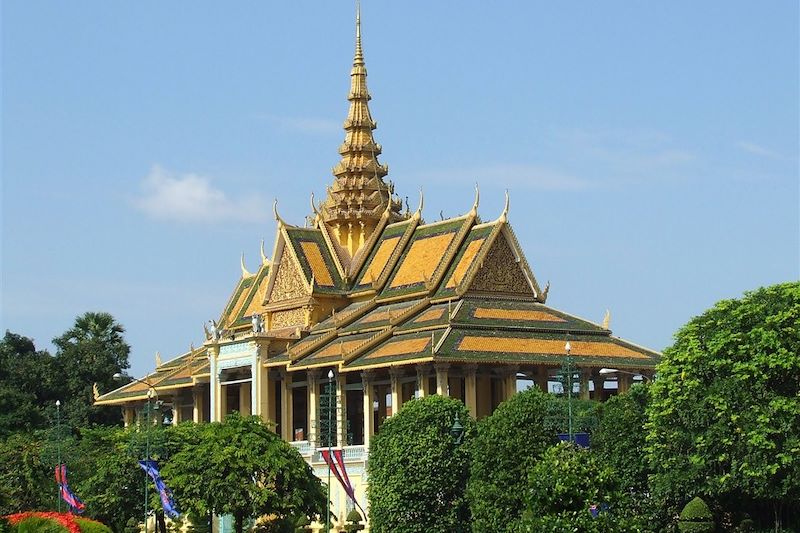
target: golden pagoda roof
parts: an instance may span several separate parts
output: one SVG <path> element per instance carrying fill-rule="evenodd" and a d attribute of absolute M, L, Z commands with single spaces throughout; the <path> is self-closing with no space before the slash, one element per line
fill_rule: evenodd
<path fill-rule="evenodd" d="M 388 174 L 388 167 L 377 161 L 383 147 L 374 140 L 373 131 L 377 126 L 371 115 L 368 104 L 371 98 L 367 86 L 367 71 L 364 60 L 361 33 L 360 5 L 356 13 L 356 37 L 355 52 L 350 76 L 351 81 L 348 99 L 350 103 L 347 117 L 344 122 L 345 138 L 339 149 L 341 160 L 333 169 L 335 180 L 327 191 L 327 197 L 320 207 L 320 211 L 323 221 L 330 224 L 375 221 L 379 220 L 383 212 L 388 209 L 393 222 L 400 219 L 401 202 L 397 199 L 392 199 L 393 187 L 382 179 Z"/>
<path fill-rule="evenodd" d="M 241 265 L 242 274 L 217 323 L 225 339 L 246 339 L 254 335 L 276 341 L 279 353 L 270 350 L 262 364 L 296 370 L 335 365 L 343 372 L 424 362 L 560 365 L 563 360 L 565 339 L 569 338 L 576 363 L 583 366 L 653 369 L 660 354 L 614 337 L 609 329 L 546 306 L 549 284 L 542 291 L 508 221 L 509 197 L 501 214 L 491 222 L 482 222 L 478 215 L 479 192 L 466 215 L 426 224 L 422 218 L 423 198 L 416 212 L 402 215 L 391 185 L 383 181 L 389 170 L 376 159 L 382 150 L 371 134 L 377 125 L 370 115 L 359 11 L 356 16 L 356 46 L 351 75 L 350 102 L 340 163 L 334 168 L 335 179 L 324 202 L 316 206 L 312 197 L 313 227 L 300 227 L 285 223 L 274 206 L 277 229 L 271 261 L 261 249 L 262 263 L 253 274 Z M 182 355 L 145 377 L 160 390 L 187 387 L 209 375 L 207 353 L 205 348 Z M 148 387 L 135 382 L 100 397 L 96 403 L 118 403 L 143 399 Z M 268 317 L 269 330 L 253 334 L 252 318 Z"/>

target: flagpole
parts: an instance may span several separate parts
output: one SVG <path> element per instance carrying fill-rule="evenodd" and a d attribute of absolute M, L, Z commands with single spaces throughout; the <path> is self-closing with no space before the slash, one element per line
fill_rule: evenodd
<path fill-rule="evenodd" d="M 58 459 L 57 471 L 60 471 L 61 467 L 60 435 L 60 407 L 61 403 L 60 400 L 56 400 L 55 404 L 57 409 L 57 432 L 56 436 L 57 452 L 57 461 Z M 57 496 L 58 512 L 61 513 L 61 485 L 57 483 Z"/>
<path fill-rule="evenodd" d="M 152 405 L 151 404 L 152 397 L 155 393 L 156 403 L 157 408 L 159 404 L 158 393 L 154 385 L 146 380 L 133 377 L 120 373 L 115 373 L 112 379 L 119 380 L 126 379 L 140 383 L 148 387 L 147 391 L 146 416 L 145 418 L 147 426 L 146 431 L 146 465 L 149 465 L 150 453 L 150 433 Z M 147 471 L 145 469 L 144 484 L 144 533 L 148 533 L 148 525 L 147 521 L 148 515 L 148 487 L 149 483 Z"/>
<path fill-rule="evenodd" d="M 334 375 L 333 370 L 329 370 L 328 375 L 328 426 L 327 430 L 328 434 L 327 438 L 328 450 L 328 469 L 327 492 L 327 496 L 328 502 L 327 507 L 326 524 L 325 533 L 330 533 L 331 482 L 331 469 L 332 457 L 331 453 L 332 441 L 331 443 L 332 437 L 331 433 L 332 427 L 332 400 L 333 396 L 332 385 L 332 380 Z"/>

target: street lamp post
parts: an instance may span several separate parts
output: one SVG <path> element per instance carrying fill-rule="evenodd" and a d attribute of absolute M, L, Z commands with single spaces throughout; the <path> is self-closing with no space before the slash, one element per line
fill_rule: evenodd
<path fill-rule="evenodd" d="M 61 403 L 60 400 L 56 400 L 55 404 L 57 409 L 57 431 L 56 435 L 57 453 L 57 458 L 58 464 L 56 468 L 60 470 L 61 466 L 61 462 L 60 439 L 60 407 Z M 61 501 L 60 484 L 57 488 L 57 498 L 58 512 L 61 513 Z"/>
<path fill-rule="evenodd" d="M 613 374 L 625 374 L 633 376 L 641 376 L 644 382 L 649 382 L 653 381 L 647 376 L 645 374 L 627 371 L 611 368 L 602 368 L 597 372 L 602 375 Z"/>
<path fill-rule="evenodd" d="M 460 421 L 458 413 L 456 413 L 454 421 L 450 429 L 450 433 L 454 440 L 456 445 L 460 445 L 463 440 L 465 429 L 463 425 Z"/>
<path fill-rule="evenodd" d="M 326 523 L 325 529 L 326 533 L 330 531 L 331 497 L 331 465 L 332 457 L 331 453 L 332 443 L 332 431 L 333 393 L 332 382 L 334 375 L 333 370 L 329 370 L 327 375 L 328 379 L 328 425 L 327 430 L 328 464 L 327 493 L 327 498 L 328 502 L 327 506 Z"/>
<path fill-rule="evenodd" d="M 140 379 L 125 375 L 121 373 L 114 373 L 113 379 L 118 380 L 129 379 L 143 384 L 148 387 L 147 394 L 147 400 L 145 416 L 147 427 L 145 432 L 146 436 L 146 464 L 149 464 L 150 456 L 150 439 L 151 413 L 153 408 L 151 402 L 153 395 L 155 395 L 156 401 L 156 410 L 159 402 L 157 390 L 152 384 L 145 380 Z M 147 473 L 145 470 L 144 493 L 144 533 L 148 533 L 148 523 L 147 525 L 149 507 L 148 502 L 148 494 L 149 482 Z"/>
<path fill-rule="evenodd" d="M 566 360 L 567 371 L 568 397 L 568 437 L 570 443 L 574 442 L 573 429 L 572 401 L 573 383 L 573 372 L 571 362 L 571 343 L 567 340 L 565 344 Z"/>

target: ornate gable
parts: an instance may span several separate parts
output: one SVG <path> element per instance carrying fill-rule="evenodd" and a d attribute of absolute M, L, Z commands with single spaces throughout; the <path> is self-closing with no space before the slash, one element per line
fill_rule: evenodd
<path fill-rule="evenodd" d="M 269 299 L 270 304 L 307 296 L 309 295 L 308 286 L 299 268 L 292 259 L 288 251 L 284 247 L 284 252 L 281 257 L 277 270 L 275 279 Z"/>
<path fill-rule="evenodd" d="M 469 288 L 470 291 L 491 292 L 499 292 L 530 295 L 536 295 L 522 267 L 522 258 L 516 254 L 504 236 L 500 235 L 494 242 L 484 258 L 483 263 L 476 274 Z"/>

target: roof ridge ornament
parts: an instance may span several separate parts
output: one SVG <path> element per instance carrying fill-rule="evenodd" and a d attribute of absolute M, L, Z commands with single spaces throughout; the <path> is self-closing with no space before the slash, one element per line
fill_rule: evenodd
<path fill-rule="evenodd" d="M 510 198 L 508 189 L 506 189 L 505 194 L 505 204 L 502 212 L 497 221 L 505 223 L 508 221 L 508 215 L 510 204 Z"/>
<path fill-rule="evenodd" d="M 477 214 L 480 198 L 479 186 L 477 182 L 475 184 L 475 199 L 472 207 L 471 212 L 473 215 L 477 215 Z"/>
<path fill-rule="evenodd" d="M 284 226 L 288 225 L 286 223 L 280 216 L 277 209 L 278 202 L 277 198 L 274 198 L 273 205 L 273 214 L 275 219 L 279 224 L 280 226 Z"/>
<path fill-rule="evenodd" d="M 262 239 L 260 243 L 260 251 L 262 266 L 268 265 L 271 263 L 270 262 L 265 253 L 264 246 L 264 239 Z"/>
<path fill-rule="evenodd" d="M 418 219 L 421 219 L 423 207 L 424 207 L 424 194 L 423 189 L 421 186 L 419 191 L 420 195 L 419 203 L 418 207 L 413 216 Z"/>
<path fill-rule="evenodd" d="M 252 272 L 251 274 L 247 269 L 245 265 L 245 258 L 244 260 L 245 255 L 243 251 L 240 260 L 240 264 L 242 275 L 242 277 L 248 277 L 252 276 Z"/>

